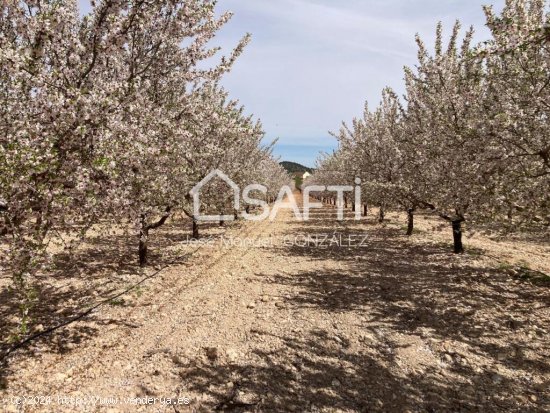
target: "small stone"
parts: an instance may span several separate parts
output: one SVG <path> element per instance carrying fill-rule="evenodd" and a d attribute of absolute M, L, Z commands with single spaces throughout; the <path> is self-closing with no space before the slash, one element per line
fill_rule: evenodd
<path fill-rule="evenodd" d="M 493 383 L 498 384 L 502 382 L 502 377 L 500 375 L 496 374 L 495 373 L 492 377 L 492 379 Z"/>
<path fill-rule="evenodd" d="M 372 342 L 376 340 L 375 336 L 369 333 L 361 333 L 359 337 L 359 341 L 362 342 Z"/>
<path fill-rule="evenodd" d="M 217 360 L 218 356 L 218 349 L 215 347 L 209 347 L 205 349 L 206 354 L 209 360 L 213 361 Z"/>
<path fill-rule="evenodd" d="M 531 394 L 530 399 L 533 403 L 535 403 L 539 400 L 538 399 L 536 395 L 532 395 Z"/>
<path fill-rule="evenodd" d="M 18 413 L 19 410 L 17 405 L 15 404 L 7 404 L 7 406 L 2 407 L 6 410 L 3 410 L 7 413 Z"/>
<path fill-rule="evenodd" d="M 420 337 L 423 339 L 431 338 L 430 337 L 430 332 L 424 329 L 420 329 L 419 332 Z"/>
<path fill-rule="evenodd" d="M 186 364 L 184 359 L 180 356 L 176 354 L 175 353 L 172 357 L 172 360 L 175 365 L 179 366 L 183 366 Z"/>
<path fill-rule="evenodd" d="M 226 352 L 226 354 L 228 361 L 233 363 L 233 362 L 237 361 L 239 357 L 239 353 L 236 350 L 232 349 L 228 349 Z"/>
<path fill-rule="evenodd" d="M 503 361 L 507 359 L 507 355 L 504 353 L 498 353 L 497 358 L 498 361 Z"/>
<path fill-rule="evenodd" d="M 521 404 L 525 404 L 528 403 L 528 399 L 522 395 L 517 395 L 516 398 Z"/>
<path fill-rule="evenodd" d="M 256 394 L 255 393 L 241 390 L 239 390 L 234 400 L 236 402 L 239 404 L 248 405 L 253 405 L 257 404 L 261 401 L 260 397 Z"/>
<path fill-rule="evenodd" d="M 57 381 L 64 381 L 66 380 L 68 376 L 66 374 L 62 373 L 57 373 L 54 375 L 54 379 Z"/>
<path fill-rule="evenodd" d="M 255 303 L 249 303 L 247 306 L 248 309 L 254 309 L 256 307 Z"/>
<path fill-rule="evenodd" d="M 337 387 L 341 386 L 341 382 L 337 379 L 335 379 L 337 378 L 333 379 L 331 383 L 332 387 Z"/>
<path fill-rule="evenodd" d="M 445 354 L 444 357 L 445 361 L 449 363 L 452 363 L 453 361 L 453 359 L 451 355 L 449 354 Z"/>

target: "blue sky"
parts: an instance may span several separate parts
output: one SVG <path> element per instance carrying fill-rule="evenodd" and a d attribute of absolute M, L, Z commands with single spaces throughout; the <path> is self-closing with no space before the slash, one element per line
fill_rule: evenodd
<path fill-rule="evenodd" d="M 234 12 L 234 17 L 223 29 L 214 43 L 228 52 L 246 32 L 252 33 L 252 41 L 223 83 L 233 97 L 239 100 L 248 111 L 262 120 L 268 140 L 279 139 L 275 153 L 283 159 L 313 166 L 319 151 L 331 151 L 336 145 L 328 130 L 337 131 L 342 121 L 348 121 L 361 114 L 366 99 L 373 107 L 379 102 L 381 90 L 387 85 L 392 86 L 398 93 L 403 94 L 403 65 L 415 65 L 416 55 L 415 33 L 419 33 L 428 44 L 433 44 L 436 22 L 443 21 L 447 34 L 458 17 L 464 28 L 473 24 L 477 30 L 476 40 L 484 40 L 489 36 L 484 24 L 483 4 L 494 4 L 498 10 L 505 0 L 237 0 L 220 0 L 217 7 L 220 12 L 228 10 Z"/>

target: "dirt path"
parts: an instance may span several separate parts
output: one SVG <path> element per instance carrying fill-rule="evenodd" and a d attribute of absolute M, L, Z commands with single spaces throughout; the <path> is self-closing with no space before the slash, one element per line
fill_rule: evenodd
<path fill-rule="evenodd" d="M 186 264 L 170 267 L 142 291 L 125 296 L 124 306 L 107 306 L 59 333 L 56 351 L 40 343 L 33 347 L 34 357 L 22 353 L 11 361 L 6 390 L 0 393 L 7 401 L 12 396 L 50 396 L 45 405 L 27 405 L 21 410 L 7 402 L 0 408 L 9 411 L 208 412 L 212 411 L 257 412 L 459 412 L 550 411 L 550 344 L 549 339 L 550 295 L 549 288 L 515 280 L 479 257 L 452 257 L 443 245 L 407 241 L 398 230 L 348 221 L 337 223 L 333 209 L 315 211 L 310 222 L 296 222 L 286 210 L 274 222 L 250 223 L 228 230 L 224 239 L 204 247 Z M 126 398 L 145 397 L 186 398 L 190 403 L 167 407 L 160 398 L 146 407 Z M 107 400 L 90 402 L 89 396 L 120 398 L 110 407 Z M 60 406 L 57 396 L 75 397 Z M 307 246 L 301 233 L 313 237 Z M 85 401 L 91 404 L 78 406 L 69 404 Z M 242 239 L 255 245 L 239 245 Z"/>

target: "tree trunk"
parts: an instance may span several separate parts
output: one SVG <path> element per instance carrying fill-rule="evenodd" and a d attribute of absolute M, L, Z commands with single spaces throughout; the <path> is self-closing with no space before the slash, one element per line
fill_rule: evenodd
<path fill-rule="evenodd" d="M 147 218 L 146 214 L 142 214 L 140 219 L 141 223 L 140 235 L 139 252 L 138 250 L 140 266 L 143 267 L 147 265 L 148 257 L 147 258 L 148 250 L 148 241 L 149 231 L 161 227 L 169 219 L 171 212 L 171 207 L 167 207 L 164 214 L 157 222 L 149 224 L 147 222 Z"/>
<path fill-rule="evenodd" d="M 344 197 L 344 206 L 347 210 L 348 206 L 348 201 L 347 197 Z"/>
<path fill-rule="evenodd" d="M 193 223 L 192 232 L 192 237 L 194 240 L 198 240 L 199 238 L 199 227 L 198 222 L 195 217 L 194 219 L 193 217 L 192 225 Z"/>
<path fill-rule="evenodd" d="M 385 219 L 385 214 L 384 205 L 380 205 L 379 214 L 379 218 L 378 222 L 381 223 L 383 223 Z"/>
<path fill-rule="evenodd" d="M 462 242 L 462 225 L 463 219 L 458 219 L 460 220 L 456 220 L 452 221 L 453 236 L 454 246 L 454 253 L 459 254 L 464 253 L 464 250 Z"/>
<path fill-rule="evenodd" d="M 239 211 L 235 210 L 234 213 L 234 217 L 235 221 L 238 221 L 239 219 Z"/>
<path fill-rule="evenodd" d="M 356 204 L 354 203 L 352 203 L 352 212 L 356 212 Z"/>
<path fill-rule="evenodd" d="M 408 224 L 406 236 L 410 236 L 413 234 L 414 226 L 414 210 L 413 208 L 409 208 L 407 211 L 408 219 Z"/>
<path fill-rule="evenodd" d="M 248 215 L 250 212 L 250 207 L 248 204 L 245 208 L 245 211 Z"/>
<path fill-rule="evenodd" d="M 139 263 L 140 267 L 145 267 L 147 264 L 148 256 L 147 258 L 148 250 L 148 241 L 149 229 L 146 220 L 145 214 L 141 214 L 141 224 L 139 244 L 139 251 L 138 249 L 139 257 Z"/>
<path fill-rule="evenodd" d="M 363 206 L 363 214 L 366 218 L 368 215 L 368 206 L 369 205 L 365 204 Z"/>

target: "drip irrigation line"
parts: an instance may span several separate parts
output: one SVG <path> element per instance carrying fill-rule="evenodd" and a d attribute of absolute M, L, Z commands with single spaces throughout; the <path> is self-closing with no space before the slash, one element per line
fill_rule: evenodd
<path fill-rule="evenodd" d="M 122 291 L 95 304 L 83 312 L 57 325 L 34 334 L 19 342 L 8 349 L 5 353 L 0 356 L 0 366 L 5 366 L 11 354 L 26 346 L 37 339 L 52 333 L 67 326 L 84 318 L 100 307 L 126 294 L 137 287 L 143 284 L 147 281 L 156 277 L 163 271 L 183 259 L 188 259 L 205 247 L 201 245 L 193 251 L 178 258 L 156 271 L 152 274 L 145 277 L 135 284 L 134 284 Z M 246 234 L 249 234 L 253 231 L 251 230 Z"/>
<path fill-rule="evenodd" d="M 147 281 L 159 275 L 163 271 L 168 268 L 181 259 L 187 259 L 192 256 L 202 248 L 202 245 L 199 248 L 179 258 L 171 263 L 166 265 L 153 273 L 143 278 L 138 282 L 132 285 L 124 290 L 97 303 L 81 313 L 64 321 L 57 325 L 34 334 L 28 337 L 24 340 L 16 344 L 7 350 L 0 358 L 0 365 L 4 365 L 10 356 L 17 350 L 25 346 L 39 338 L 47 335 L 53 332 L 69 325 L 84 318 L 98 308 L 126 294 Z"/>

